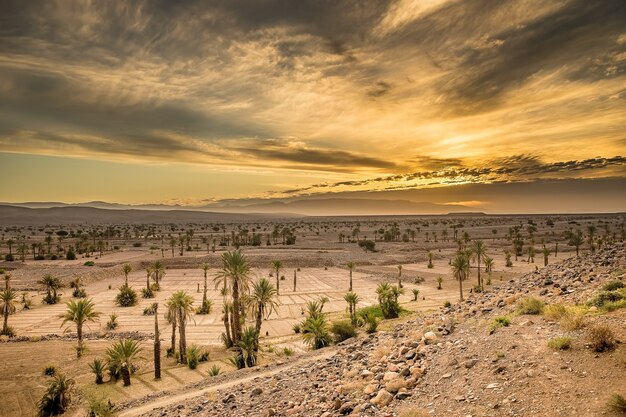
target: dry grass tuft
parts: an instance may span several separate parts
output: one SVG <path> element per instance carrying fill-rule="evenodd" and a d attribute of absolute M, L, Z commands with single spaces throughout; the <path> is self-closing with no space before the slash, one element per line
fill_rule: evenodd
<path fill-rule="evenodd" d="M 587 338 L 592 349 L 597 352 L 602 352 L 606 351 L 611 350 L 615 347 L 616 342 L 614 333 L 610 326 L 605 324 L 599 324 L 590 327 L 587 331 Z"/>
<path fill-rule="evenodd" d="M 609 408 L 616 412 L 623 413 L 621 414 L 626 414 L 626 399 L 621 395 L 617 394 L 613 394 L 609 400 L 607 404 Z"/>
<path fill-rule="evenodd" d="M 548 347 L 555 350 L 566 350 L 570 348 L 572 339 L 571 338 L 566 336 L 561 336 L 563 337 L 557 337 L 549 340 L 548 343 Z"/>

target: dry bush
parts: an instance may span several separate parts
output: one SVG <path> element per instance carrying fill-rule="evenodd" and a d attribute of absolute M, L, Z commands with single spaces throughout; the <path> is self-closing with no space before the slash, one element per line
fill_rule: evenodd
<path fill-rule="evenodd" d="M 543 310 L 545 305 L 543 301 L 537 298 L 533 297 L 527 297 L 519 302 L 517 311 L 521 314 L 528 314 L 532 315 L 541 314 Z"/>
<path fill-rule="evenodd" d="M 544 317 L 550 320 L 555 321 L 559 320 L 568 314 L 568 310 L 564 305 L 560 304 L 551 304 L 553 305 L 548 305 L 544 307 L 543 313 Z"/>
<path fill-rule="evenodd" d="M 614 333 L 610 326 L 606 324 L 599 324 L 590 327 L 587 331 L 587 338 L 593 350 L 597 352 L 602 352 L 610 350 L 614 348 L 616 342 Z"/>
<path fill-rule="evenodd" d="M 585 325 L 585 320 L 584 313 L 578 312 L 570 312 L 560 319 L 560 324 L 565 330 L 572 331 L 578 330 L 582 329 Z"/>
<path fill-rule="evenodd" d="M 378 361 L 385 357 L 389 355 L 392 349 L 388 346 L 379 346 L 372 352 L 372 356 L 374 360 Z"/>

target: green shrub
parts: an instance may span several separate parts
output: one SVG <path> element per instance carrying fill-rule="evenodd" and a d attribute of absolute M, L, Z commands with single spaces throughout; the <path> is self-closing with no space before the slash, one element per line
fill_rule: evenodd
<path fill-rule="evenodd" d="M 86 298 L 87 294 L 85 290 L 82 288 L 74 288 L 72 295 L 75 298 Z"/>
<path fill-rule="evenodd" d="M 119 288 L 119 292 L 116 297 L 115 301 L 118 306 L 123 307 L 128 307 L 136 305 L 137 301 L 137 295 L 136 291 L 131 288 L 131 286 L 123 285 Z"/>
<path fill-rule="evenodd" d="M 4 258 L 5 260 L 5 261 L 9 262 L 13 262 L 15 258 L 14 259 L 14 255 L 10 254 L 6 254 Z"/>
<path fill-rule="evenodd" d="M 43 373 L 46 376 L 53 376 L 55 375 L 57 371 L 55 366 L 53 365 L 49 365 L 44 368 Z"/>
<path fill-rule="evenodd" d="M 0 336 L 7 336 L 10 338 L 14 337 L 16 334 L 16 333 L 13 327 L 7 325 L 6 327 L 0 330 Z"/>
<path fill-rule="evenodd" d="M 293 356 L 295 352 L 294 350 L 288 347 L 284 347 L 283 350 L 283 354 L 288 357 Z"/>
<path fill-rule="evenodd" d="M 118 327 L 118 323 L 117 321 L 118 315 L 114 312 L 110 314 L 109 320 L 106 324 L 106 328 L 109 330 L 114 330 Z"/>
<path fill-rule="evenodd" d="M 374 317 L 380 319 L 384 319 L 384 317 L 381 309 L 379 305 L 371 305 L 373 306 L 364 307 L 357 310 L 357 316 L 361 316 L 361 317 L 366 315 Z"/>
<path fill-rule="evenodd" d="M 142 243 L 140 242 L 136 242 L 131 245 L 134 247 L 141 247 L 142 245 Z"/>
<path fill-rule="evenodd" d="M 452 304 L 451 303 L 450 301 L 445 301 L 443 305 L 445 309 L 446 308 L 450 308 Z"/>
<path fill-rule="evenodd" d="M 142 298 L 147 299 L 154 298 L 154 293 L 151 288 L 142 288 Z"/>
<path fill-rule="evenodd" d="M 95 265 L 94 261 L 88 261 L 84 263 L 84 266 L 88 266 L 90 267 Z"/>
<path fill-rule="evenodd" d="M 607 403 L 608 407 L 612 410 L 619 413 L 626 414 L 626 400 L 623 396 L 616 393 L 617 394 L 613 394 Z"/>
<path fill-rule="evenodd" d="M 619 309 L 626 308 L 626 299 L 623 299 L 619 301 L 608 302 L 603 305 L 602 310 L 609 312 L 615 311 L 615 310 Z"/>
<path fill-rule="evenodd" d="M 156 311 L 155 310 L 154 305 L 144 308 L 143 313 L 144 316 L 147 316 L 154 315 Z"/>
<path fill-rule="evenodd" d="M 200 358 L 203 352 L 202 352 L 201 348 L 196 345 L 192 345 L 187 347 L 187 364 L 190 369 L 196 369 L 199 362 L 200 362 Z"/>
<path fill-rule="evenodd" d="M 100 359 L 95 359 L 89 364 L 90 370 L 94 373 L 95 377 L 95 383 L 98 384 L 102 384 L 105 370 L 106 369 L 104 361 Z"/>
<path fill-rule="evenodd" d="M 115 417 L 117 414 L 114 409 L 114 404 L 109 400 L 104 398 L 96 397 L 88 397 L 87 402 L 88 413 L 87 416 L 90 417 Z"/>
<path fill-rule="evenodd" d="M 63 414 L 69 406 L 71 402 L 73 390 L 75 383 L 73 379 L 65 377 L 66 376 L 57 373 L 48 384 L 47 390 L 38 405 L 38 415 L 43 417 Z"/>
<path fill-rule="evenodd" d="M 511 322 L 509 318 L 506 316 L 499 316 L 494 318 L 490 324 L 489 329 L 489 334 L 493 334 L 498 328 L 510 326 Z"/>
<path fill-rule="evenodd" d="M 211 300 L 206 300 L 196 311 L 197 314 L 203 315 L 210 314 L 212 310 L 213 306 L 213 301 Z"/>
<path fill-rule="evenodd" d="M 293 330 L 295 334 L 299 334 L 301 331 L 301 325 L 298 323 L 297 323 L 292 326 L 292 330 Z"/>
<path fill-rule="evenodd" d="M 214 377 L 220 374 L 221 370 L 220 367 L 214 364 L 215 365 L 212 365 L 208 372 L 208 375 Z"/>
<path fill-rule="evenodd" d="M 623 288 L 626 286 L 622 281 L 616 280 L 615 281 L 611 281 L 605 284 L 602 288 L 605 291 L 612 291 Z"/>
<path fill-rule="evenodd" d="M 352 325 L 350 321 L 346 320 L 341 321 L 337 321 L 332 323 L 330 332 L 334 335 L 334 339 L 335 343 L 339 343 L 346 340 L 356 336 L 356 328 Z"/>
<path fill-rule="evenodd" d="M 303 322 L 302 331 L 304 341 L 314 349 L 319 349 L 327 346 L 331 344 L 332 340 L 328 327 L 325 316 L 322 314 L 316 317 L 309 317 Z"/>
<path fill-rule="evenodd" d="M 76 258 L 76 256 L 72 248 L 70 247 L 66 253 L 66 259 L 69 260 L 75 260 Z"/>
<path fill-rule="evenodd" d="M 566 350 L 570 348 L 572 339 L 570 337 L 564 336 L 560 336 L 562 337 L 557 337 L 549 340 L 548 343 L 548 347 L 555 350 Z"/>
<path fill-rule="evenodd" d="M 561 304 L 555 304 L 551 305 L 544 306 L 543 313 L 544 317 L 550 320 L 555 320 L 553 321 L 559 320 L 568 314 L 567 308 Z"/>
<path fill-rule="evenodd" d="M 527 297 L 520 301 L 518 305 L 518 310 L 517 308 L 518 313 L 523 314 L 537 315 L 542 313 L 545 305 L 543 301 L 537 298 L 533 297 Z"/>

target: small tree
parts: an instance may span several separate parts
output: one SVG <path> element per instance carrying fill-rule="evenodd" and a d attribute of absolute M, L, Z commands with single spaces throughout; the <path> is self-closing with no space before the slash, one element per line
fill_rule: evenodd
<path fill-rule="evenodd" d="M 14 332 L 12 328 L 8 326 L 8 317 L 16 312 L 16 308 L 15 303 L 17 299 L 17 294 L 12 288 L 8 288 L 0 293 L 0 311 L 2 311 L 3 319 L 3 326 L 0 335 L 13 336 Z"/>
<path fill-rule="evenodd" d="M 350 319 L 352 325 L 356 325 L 357 322 L 356 317 L 356 307 L 359 301 L 360 301 L 359 296 L 355 293 L 351 291 L 344 295 L 344 300 L 347 302 Z"/>
<path fill-rule="evenodd" d="M 122 270 L 124 274 L 125 278 L 125 285 L 128 286 L 128 275 L 132 270 L 132 266 L 129 264 L 127 263 L 122 266 Z"/>
<path fill-rule="evenodd" d="M 141 349 L 137 341 L 130 339 L 124 339 L 118 341 L 106 350 L 109 365 L 116 373 L 122 376 L 124 386 L 129 386 L 131 383 L 131 374 L 134 373 L 134 361 L 137 359 Z"/>
<path fill-rule="evenodd" d="M 419 293 L 419 289 L 412 289 L 413 297 L 413 301 L 417 301 L 417 300 Z"/>
<path fill-rule="evenodd" d="M 67 303 L 67 311 L 58 317 L 63 319 L 61 327 L 65 325 L 68 322 L 73 322 L 76 326 L 77 331 L 78 345 L 76 349 L 77 354 L 77 358 L 80 358 L 84 349 L 83 340 L 83 325 L 88 322 L 95 322 L 98 320 L 101 313 L 95 311 L 95 307 L 91 299 L 80 299 L 76 301 L 72 300 Z"/>
<path fill-rule="evenodd" d="M 38 405 L 38 414 L 40 417 L 44 417 L 62 414 L 67 410 L 71 403 L 75 382 L 72 378 L 68 378 L 61 374 L 56 374 L 49 382 L 45 393 Z"/>

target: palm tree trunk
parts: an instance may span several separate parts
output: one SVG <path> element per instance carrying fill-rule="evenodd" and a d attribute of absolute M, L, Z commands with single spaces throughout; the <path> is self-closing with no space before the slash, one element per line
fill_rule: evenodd
<path fill-rule="evenodd" d="M 349 285 L 349 291 L 352 291 L 353 287 L 352 270 L 351 268 L 349 274 L 350 274 Z"/>
<path fill-rule="evenodd" d="M 204 281 L 203 300 L 202 305 L 203 309 L 206 305 L 207 303 L 207 273 L 208 272 L 204 271 Z"/>
<path fill-rule="evenodd" d="M 175 314 L 172 323 L 171 345 L 171 352 L 173 356 L 176 350 L 176 327 L 177 320 Z"/>
<path fill-rule="evenodd" d="M 258 341 L 260 336 L 260 332 L 262 324 L 263 310 L 263 305 L 259 303 L 258 309 L 256 315 L 256 319 L 255 328 L 257 336 L 257 342 L 255 347 L 255 351 L 258 351 L 258 345 L 259 345 Z"/>
<path fill-rule="evenodd" d="M 226 337 L 225 343 L 227 348 L 233 347 L 232 346 L 232 341 L 230 327 L 229 313 L 226 309 L 224 312 L 223 320 L 225 329 L 225 339 Z"/>
<path fill-rule="evenodd" d="M 8 327 L 8 318 L 9 314 L 8 313 L 8 309 L 7 311 L 5 307 L 5 311 L 3 313 L 4 318 L 3 325 L 3 333 L 7 333 Z"/>
<path fill-rule="evenodd" d="M 82 325 L 79 323 L 77 323 L 77 333 L 78 343 L 77 354 L 77 358 L 80 358 L 82 354 L 82 341 L 83 337 L 82 330 Z"/>
<path fill-rule="evenodd" d="M 123 384 L 124 386 L 128 386 L 131 385 L 131 381 L 130 370 L 127 368 L 129 367 L 123 366 L 121 370 L 121 375 L 123 380 Z"/>
<path fill-rule="evenodd" d="M 297 273 L 297 270 L 294 270 L 293 288 L 293 291 L 296 292 Z"/>
<path fill-rule="evenodd" d="M 481 276 L 480 263 L 480 255 L 478 255 L 477 258 L 478 276 L 477 275 L 478 283 L 478 284 L 482 291 L 483 288 Z"/>
<path fill-rule="evenodd" d="M 232 289 L 233 305 L 233 320 L 234 324 L 233 329 L 234 331 L 232 337 L 234 344 L 238 344 L 241 338 L 240 304 L 239 293 L 239 285 L 238 278 L 233 279 Z"/>
<path fill-rule="evenodd" d="M 158 304 L 156 309 L 155 307 L 155 321 L 154 356 L 154 371 L 155 379 L 161 379 L 161 366 L 160 357 L 161 353 L 160 338 L 158 323 L 158 316 L 157 312 Z"/>
<path fill-rule="evenodd" d="M 186 364 L 187 360 L 186 349 L 186 338 L 185 329 L 186 325 L 183 311 L 180 308 L 179 313 L 179 334 L 180 364 Z"/>
<path fill-rule="evenodd" d="M 463 291 L 462 280 L 463 282 L 462 276 L 459 276 L 459 280 L 460 296 L 460 301 L 462 301 L 464 300 L 463 295 Z"/>

